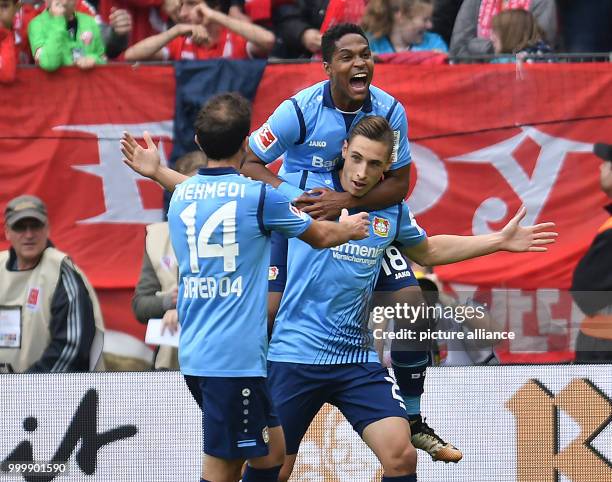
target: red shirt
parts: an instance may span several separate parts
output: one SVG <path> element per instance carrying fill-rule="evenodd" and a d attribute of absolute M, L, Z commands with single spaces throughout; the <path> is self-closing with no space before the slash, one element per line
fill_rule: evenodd
<path fill-rule="evenodd" d="M 28 34 L 27 30 L 30 21 L 44 9 L 35 9 L 31 4 L 23 4 L 13 18 L 13 30 L 17 60 L 17 64 L 30 64 L 34 63 L 28 39 Z"/>
<path fill-rule="evenodd" d="M 230 31 L 224 29 L 220 32 L 217 44 L 201 45 L 197 45 L 193 43 L 191 37 L 179 36 L 174 39 L 164 47 L 163 51 L 165 60 L 201 60 L 217 58 L 244 59 L 250 58 L 247 48 L 248 41 L 245 38 Z"/>

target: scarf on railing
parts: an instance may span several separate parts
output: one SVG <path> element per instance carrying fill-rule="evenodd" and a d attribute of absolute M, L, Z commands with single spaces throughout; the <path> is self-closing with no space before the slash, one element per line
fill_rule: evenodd
<path fill-rule="evenodd" d="M 478 37 L 489 39 L 491 35 L 492 21 L 493 17 L 502 10 L 519 9 L 528 10 L 531 4 L 531 0 L 481 0 L 481 2 L 478 19 Z"/>

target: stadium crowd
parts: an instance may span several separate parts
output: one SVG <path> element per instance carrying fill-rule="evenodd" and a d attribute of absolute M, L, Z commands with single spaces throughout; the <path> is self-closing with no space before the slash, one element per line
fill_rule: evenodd
<path fill-rule="evenodd" d="M 296 59 L 320 58 L 321 32 L 331 25 L 344 21 L 360 23 L 369 36 L 373 52 L 383 61 L 419 62 L 432 61 L 445 62 L 449 53 L 451 58 L 497 54 L 588 53 L 612 51 L 612 3 L 593 0 L 575 2 L 563 0 L 325 0 L 48 0 L 0 0 L 0 82 L 11 82 L 16 78 L 16 65 L 35 64 L 49 72 L 70 64 L 87 70 L 108 62 L 224 58 L 238 59 L 255 58 Z M 442 56 L 423 55 L 423 52 L 446 54 Z M 514 10 L 523 10 L 529 14 L 518 15 Z"/>

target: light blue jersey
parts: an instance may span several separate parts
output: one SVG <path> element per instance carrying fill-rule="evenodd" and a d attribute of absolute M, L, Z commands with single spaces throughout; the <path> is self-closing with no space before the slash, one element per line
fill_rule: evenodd
<path fill-rule="evenodd" d="M 448 46 L 441 36 L 432 32 L 425 32 L 421 43 L 412 45 L 407 51 L 417 52 L 428 51 L 433 51 L 441 53 L 448 53 Z M 376 54 L 382 54 L 397 53 L 388 36 L 376 38 L 371 35 L 368 35 L 371 51 Z"/>
<path fill-rule="evenodd" d="M 316 172 L 328 172 L 336 169 L 341 158 L 342 145 L 352 127 L 362 118 L 367 115 L 376 115 L 384 117 L 388 120 L 394 132 L 395 140 L 391 169 L 397 169 L 408 165 L 411 161 L 407 132 L 407 121 L 404 108 L 397 100 L 382 90 L 370 85 L 368 97 L 358 113 L 344 113 L 336 108 L 332 99 L 329 81 L 323 81 L 301 91 L 291 98 L 285 101 L 275 110 L 266 123 L 249 136 L 249 145 L 253 152 L 264 162 L 269 163 L 285 155 L 280 175 L 305 170 Z"/>
<path fill-rule="evenodd" d="M 395 241 L 404 246 L 415 246 L 426 238 L 425 232 L 417 225 L 406 204 L 402 202 L 389 208 L 368 212 L 371 224 L 369 237 L 363 240 L 350 242 L 330 249 L 316 250 L 299 240 L 289 240 L 287 278 L 287 283 L 275 324 L 267 360 L 308 364 L 336 364 L 378 362 L 378 357 L 372 347 L 372 337 L 367 325 L 371 295 L 376 282 L 385 248 Z M 342 190 L 337 172 L 327 173 L 311 173 L 306 172 L 287 175 L 287 182 L 294 183 L 302 179 L 306 188 L 325 187 Z"/>
<path fill-rule="evenodd" d="M 309 216 L 292 207 L 288 200 L 268 185 L 240 176 L 236 170 L 229 168 L 200 169 L 199 174 L 192 177 L 177 186 L 170 203 L 168 217 L 171 241 L 179 263 L 179 281 L 177 306 L 181 328 L 179 347 L 179 365 L 185 375 L 221 377 L 260 377 L 266 375 L 267 333 L 267 286 L 270 250 L 270 230 L 278 231 L 288 237 L 300 236 L 313 222 Z"/>

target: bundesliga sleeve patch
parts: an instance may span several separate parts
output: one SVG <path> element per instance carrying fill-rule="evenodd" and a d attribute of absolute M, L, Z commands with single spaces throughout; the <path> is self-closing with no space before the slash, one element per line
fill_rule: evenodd
<path fill-rule="evenodd" d="M 277 138 L 271 129 L 268 123 L 265 123 L 255 134 L 255 141 L 257 145 L 262 152 L 265 152 L 271 148 L 278 140 Z"/>
<path fill-rule="evenodd" d="M 389 234 L 390 224 L 389 220 L 379 217 L 375 217 L 372 224 L 374 233 L 378 236 L 383 237 L 388 237 Z"/>
<path fill-rule="evenodd" d="M 400 138 L 400 134 L 399 130 L 394 130 L 393 133 L 394 139 L 394 143 L 392 152 L 391 159 L 392 164 L 397 162 L 399 146 Z"/>
<path fill-rule="evenodd" d="M 269 274 L 268 279 L 269 281 L 273 281 L 277 279 L 279 272 L 279 270 L 277 266 L 269 266 Z"/>

